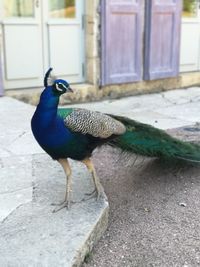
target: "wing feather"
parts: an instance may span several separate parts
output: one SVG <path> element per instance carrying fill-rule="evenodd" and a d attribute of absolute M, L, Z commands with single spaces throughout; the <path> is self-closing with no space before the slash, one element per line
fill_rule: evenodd
<path fill-rule="evenodd" d="M 73 109 L 73 110 L 68 116 L 64 118 L 64 122 L 67 128 L 68 127 L 71 131 L 78 132 L 79 132 L 83 134 L 89 134 L 93 136 L 93 137 L 106 138 L 110 137 L 112 135 L 122 135 L 126 130 L 125 126 L 122 123 L 115 119 L 105 114 L 99 112 L 87 110 L 85 109 Z"/>

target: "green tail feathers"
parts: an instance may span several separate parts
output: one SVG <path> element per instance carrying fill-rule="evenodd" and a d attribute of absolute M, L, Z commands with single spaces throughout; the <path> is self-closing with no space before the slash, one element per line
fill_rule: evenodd
<path fill-rule="evenodd" d="M 145 156 L 163 158 L 167 159 L 171 159 L 175 158 L 194 162 L 200 162 L 200 145 L 184 142 L 172 137 L 162 130 L 153 127 L 149 125 L 143 124 L 130 119 L 129 118 L 112 115 L 110 115 L 114 118 L 120 121 L 125 125 L 127 129 L 126 133 L 111 141 L 110 142 L 111 145 L 121 148 L 124 151 L 130 152 L 138 154 Z"/>

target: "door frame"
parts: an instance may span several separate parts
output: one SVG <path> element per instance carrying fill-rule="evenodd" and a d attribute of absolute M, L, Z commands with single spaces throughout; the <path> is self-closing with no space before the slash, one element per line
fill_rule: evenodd
<path fill-rule="evenodd" d="M 181 45 L 180 50 L 181 48 L 180 63 L 180 72 L 187 72 L 200 71 L 200 4 L 198 0 L 197 1 L 197 15 L 198 16 L 189 18 L 190 17 L 183 17 L 182 15 L 182 34 Z M 193 65 L 191 61 L 191 64 L 181 64 L 181 60 L 185 51 L 182 49 L 184 49 L 183 44 L 184 46 L 183 33 L 184 29 L 184 25 L 195 25 L 197 26 L 198 34 L 198 38 L 197 50 L 198 50 L 197 54 L 198 54 L 196 58 L 197 58 L 197 60 Z M 190 51 L 192 50 L 190 49 L 189 49 Z"/>
<path fill-rule="evenodd" d="M 76 1 L 76 12 L 78 12 L 76 20 L 72 19 L 55 19 L 49 19 L 48 16 L 49 9 L 48 8 L 48 1 L 34 1 L 34 17 L 26 18 L 19 17 L 13 18 L 3 18 L 3 2 L 4 1 L 0 0 L 0 17 L 2 18 L 0 21 L 0 35 L 2 42 L 2 49 L 1 54 L 2 62 L 0 62 L 2 67 L 4 88 L 8 89 L 23 88 L 40 87 L 43 82 L 43 76 L 44 74 L 51 64 L 50 59 L 49 29 L 50 25 L 63 25 L 79 23 L 80 25 L 79 38 L 80 42 L 80 61 L 79 74 L 78 83 L 81 83 L 85 81 L 85 52 L 85 40 L 84 42 L 85 34 L 84 23 L 85 5 L 85 1 Z M 40 77 L 38 77 L 37 81 L 33 79 L 17 79 L 9 80 L 7 79 L 6 52 L 6 46 L 4 38 L 5 34 L 5 27 L 8 25 L 33 25 L 33 24 L 38 26 L 40 39 L 41 41 L 39 45 L 41 48 L 41 64 Z M 61 78 L 65 78 L 64 76 Z"/>
<path fill-rule="evenodd" d="M 52 19 L 48 17 L 49 8 L 48 5 L 48 1 L 41 1 L 40 6 L 41 4 L 41 13 L 42 11 L 41 18 L 42 22 L 41 23 L 42 27 L 43 49 L 43 65 L 44 73 L 51 66 L 50 47 L 49 35 L 50 27 L 54 25 L 77 25 L 79 24 L 81 28 L 80 35 L 80 41 L 82 45 L 80 45 L 80 52 L 81 56 L 80 58 L 81 62 L 80 71 L 80 78 L 78 83 L 81 83 L 85 81 L 85 69 L 84 71 L 85 65 L 85 41 L 84 43 L 85 35 L 84 23 L 85 5 L 85 0 L 77 1 L 78 0 L 75 1 L 76 5 L 76 11 L 78 12 L 77 17 L 76 19 L 67 19 L 57 18 L 59 19 L 54 18 Z"/>

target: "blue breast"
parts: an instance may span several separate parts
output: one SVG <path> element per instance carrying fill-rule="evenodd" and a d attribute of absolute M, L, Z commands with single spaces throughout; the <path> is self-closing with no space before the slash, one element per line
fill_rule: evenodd
<path fill-rule="evenodd" d="M 77 133 L 73 132 L 65 126 L 63 119 L 57 115 L 57 109 L 59 98 L 52 94 L 53 91 L 45 89 L 41 96 L 40 101 L 33 116 L 31 123 L 32 131 L 37 141 L 44 150 L 54 159 L 64 158 L 68 157 L 79 160 L 84 158 L 86 155 L 86 153 L 88 142 L 87 136 Z"/>

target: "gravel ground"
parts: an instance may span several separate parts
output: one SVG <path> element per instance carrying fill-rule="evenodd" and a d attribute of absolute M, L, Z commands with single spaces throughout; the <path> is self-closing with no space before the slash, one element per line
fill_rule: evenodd
<path fill-rule="evenodd" d="M 138 158 L 134 164 L 135 156 L 130 156 L 129 159 L 121 157 L 117 151 L 109 147 L 105 147 L 95 152 L 93 159 L 99 176 L 101 180 L 110 203 L 110 216 L 108 229 L 91 254 L 87 258 L 87 263 L 82 264 L 85 267 L 109 267 L 160 266 L 164 267 L 181 266 L 187 267 L 200 265 L 200 168 L 183 164 L 168 164 L 155 159 L 148 159 Z"/>

